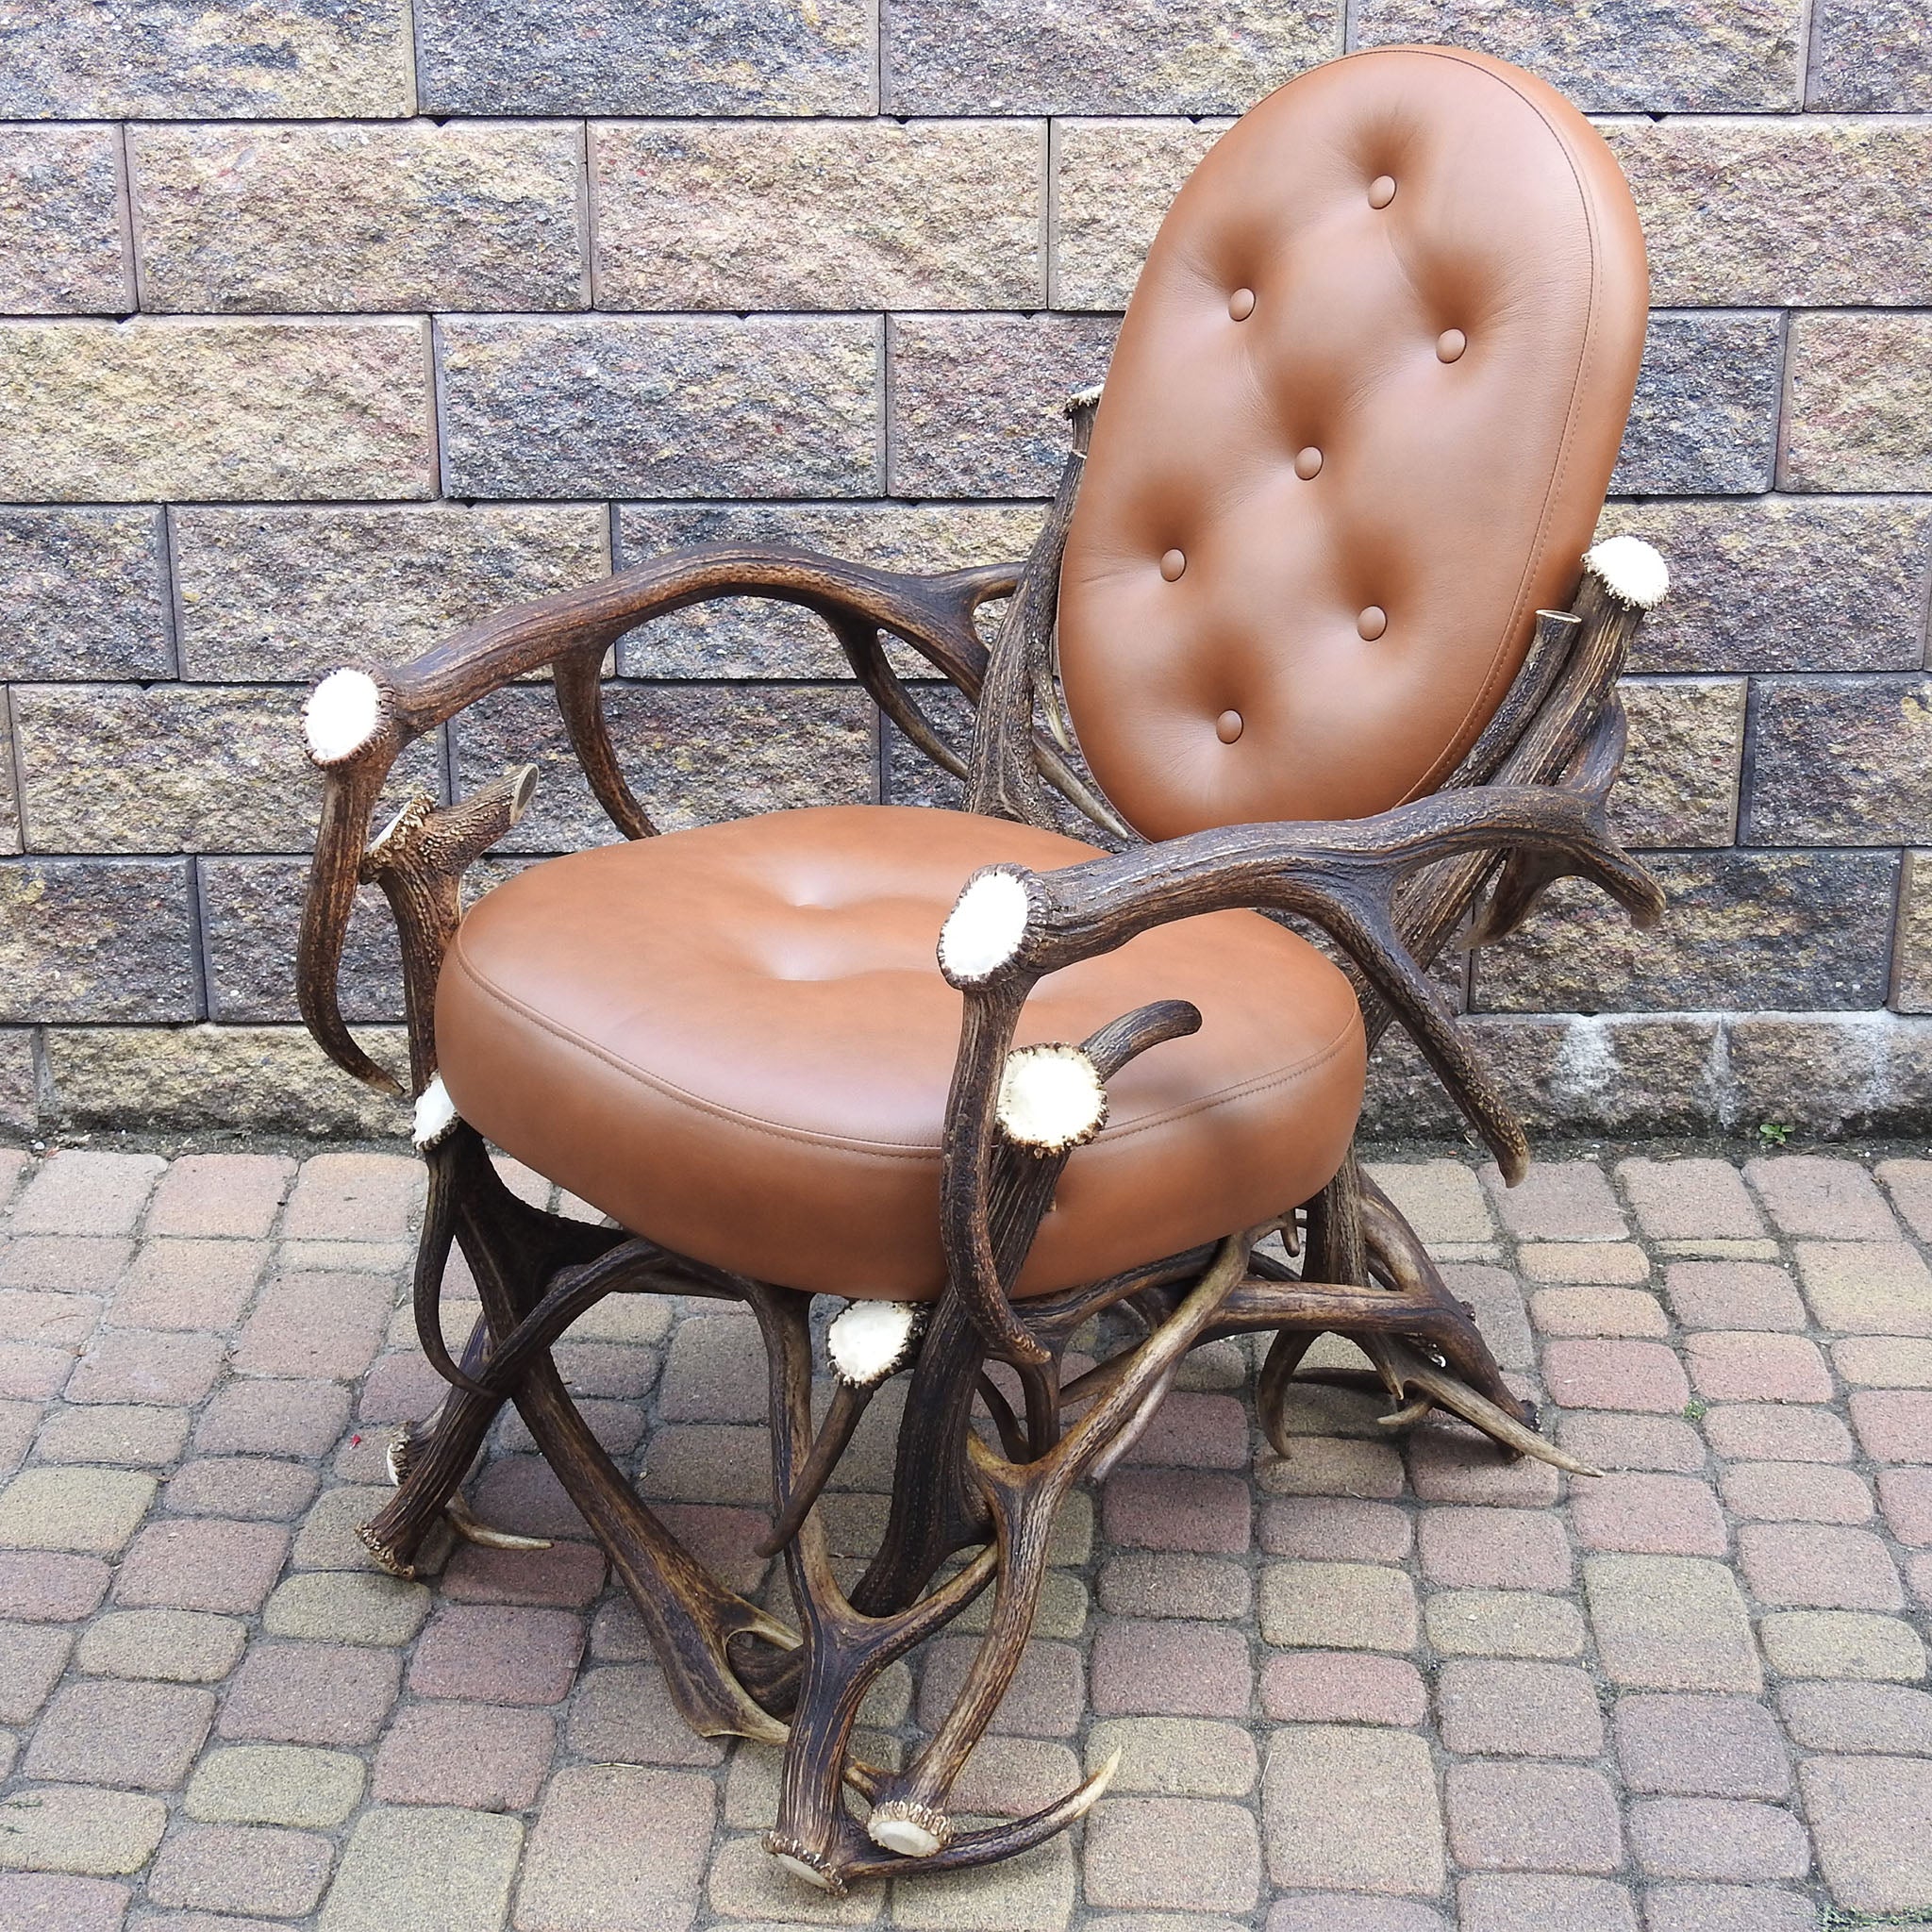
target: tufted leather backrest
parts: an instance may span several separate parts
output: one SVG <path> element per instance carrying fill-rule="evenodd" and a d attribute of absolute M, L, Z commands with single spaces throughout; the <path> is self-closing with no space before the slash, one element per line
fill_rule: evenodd
<path fill-rule="evenodd" d="M 1497 60 L 1455 49 L 1391 47 L 1316 68 L 1266 98 L 1216 144 L 1176 198 L 1151 251 L 1115 348 L 1067 545 L 1058 614 L 1061 670 L 1071 715 L 1092 773 L 1125 819 L 1152 839 L 1230 823 L 1368 815 L 1433 790 L 1470 746 L 1523 661 L 1538 608 L 1563 608 L 1573 593 L 1620 443 L 1642 346 L 1647 289 L 1641 236 L 1627 188 L 1604 141 L 1552 88 Z"/>

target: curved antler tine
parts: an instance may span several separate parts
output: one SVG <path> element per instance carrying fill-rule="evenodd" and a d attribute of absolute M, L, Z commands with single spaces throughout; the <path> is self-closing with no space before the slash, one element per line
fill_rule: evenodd
<path fill-rule="evenodd" d="M 500 1530 L 484 1524 L 475 1516 L 459 1491 L 451 1496 L 444 1507 L 444 1512 L 455 1531 L 466 1541 L 475 1545 L 491 1549 L 533 1551 L 551 1549 L 553 1545 L 550 1540 Z"/>
<path fill-rule="evenodd" d="M 1599 1476 L 1604 1473 L 1562 1450 L 1529 1426 L 1469 1387 L 1457 1377 L 1391 1338 L 1378 1341 L 1406 1386 L 1423 1391 L 1435 1406 L 1454 1413 L 1504 1446 L 1574 1474 Z"/>
<path fill-rule="evenodd" d="M 557 658 L 552 669 L 554 695 L 575 754 L 597 800 L 613 825 L 629 840 L 652 837 L 657 829 L 631 791 L 619 763 L 609 735 L 603 699 L 602 666 L 610 638 L 602 636 Z"/>
<path fill-rule="evenodd" d="M 1291 1457 L 1291 1437 L 1286 1423 L 1286 1400 L 1293 1376 L 1314 1338 L 1310 1333 L 1282 1329 L 1275 1332 L 1256 1387 L 1256 1407 L 1271 1447 L 1283 1460 Z"/>
<path fill-rule="evenodd" d="M 825 1419 L 806 1458 L 795 1474 L 791 1493 L 766 1536 L 754 1546 L 757 1555 L 769 1558 L 791 1541 L 824 1488 L 882 1381 L 858 1386 L 841 1378 L 835 1386 Z"/>
<path fill-rule="evenodd" d="M 841 1878 L 911 1872 L 957 1871 L 995 1862 L 1037 1846 L 1076 1822 L 1101 1798 L 1118 1769 L 1121 1755 L 1117 1750 L 1098 1771 L 1055 1804 L 1020 1819 L 957 1835 L 928 1855 L 916 1857 L 870 1850 L 858 1853 L 839 1868 Z"/>

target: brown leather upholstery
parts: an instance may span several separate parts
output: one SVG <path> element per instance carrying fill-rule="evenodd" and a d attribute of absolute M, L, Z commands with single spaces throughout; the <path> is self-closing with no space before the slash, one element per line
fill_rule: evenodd
<path fill-rule="evenodd" d="M 537 865 L 481 898 L 462 923 L 441 975 L 436 1015 L 442 1074 L 459 1112 L 486 1136 L 633 1229 L 693 1257 L 815 1292 L 924 1299 L 940 1289 L 939 1144 L 962 1007 L 935 966 L 936 936 L 968 874 L 998 859 L 1047 870 L 1094 856 L 1078 842 L 1025 826 L 937 809 L 854 807 L 781 812 L 584 853 Z M 1110 1083 L 1110 1124 L 1071 1161 L 1022 1285 L 1027 1293 L 1069 1286 L 1221 1236 L 1305 1201 L 1329 1180 L 1351 1141 L 1363 1087 L 1361 1019 L 1348 981 L 1312 947 L 1257 914 L 1232 911 L 1182 922 L 1041 982 L 1023 1019 L 1020 1041 L 1075 1041 L 1145 1001 L 1179 996 L 1201 1007 L 1201 1033 L 1153 1049 Z"/>
<path fill-rule="evenodd" d="M 1108 797 L 1149 838 L 1251 821 L 1367 815 L 1432 790 L 1468 748 L 1521 662 L 1538 608 L 1567 604 L 1613 466 L 1641 353 L 1647 289 L 1641 239 L 1627 188 L 1601 137 L 1550 87 L 1492 58 L 1447 48 L 1394 48 L 1357 55 L 1306 73 L 1257 106 L 1218 142 L 1179 194 L 1149 256 L 1112 358 L 1066 554 L 1058 622 L 1065 691 L 1084 753 Z"/>

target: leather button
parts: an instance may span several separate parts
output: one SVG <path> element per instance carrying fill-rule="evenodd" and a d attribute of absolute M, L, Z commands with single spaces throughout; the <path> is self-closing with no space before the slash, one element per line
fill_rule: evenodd
<path fill-rule="evenodd" d="M 1216 722 L 1216 732 L 1219 739 L 1224 744 L 1232 744 L 1241 737 L 1244 722 L 1240 711 L 1229 708 L 1221 713 Z"/>
<path fill-rule="evenodd" d="M 1446 364 L 1455 362 L 1462 356 L 1467 346 L 1466 336 L 1461 330 L 1452 328 L 1442 332 L 1437 340 L 1436 350 L 1439 359 Z"/>
<path fill-rule="evenodd" d="M 1229 298 L 1228 313 L 1235 322 L 1244 321 L 1253 313 L 1256 304 L 1256 296 L 1251 290 L 1243 288 L 1236 290 Z"/>
<path fill-rule="evenodd" d="M 1169 582 L 1176 581 L 1183 574 L 1186 568 L 1186 558 L 1184 553 L 1177 548 L 1168 550 L 1161 558 L 1159 565 L 1162 576 Z"/>
<path fill-rule="evenodd" d="M 1322 470 L 1324 458 L 1322 450 L 1313 446 L 1307 446 L 1299 451 L 1294 459 L 1294 469 L 1297 476 L 1305 480 L 1312 480 Z"/>
<path fill-rule="evenodd" d="M 1369 606 L 1358 614 L 1357 625 L 1359 636 L 1366 641 L 1375 641 L 1385 633 L 1388 622 L 1386 613 L 1380 607 Z"/>
<path fill-rule="evenodd" d="M 1396 183 L 1391 176 L 1382 175 L 1377 177 L 1369 185 L 1368 197 L 1371 207 L 1379 209 L 1385 208 L 1393 200 L 1396 191 Z"/>

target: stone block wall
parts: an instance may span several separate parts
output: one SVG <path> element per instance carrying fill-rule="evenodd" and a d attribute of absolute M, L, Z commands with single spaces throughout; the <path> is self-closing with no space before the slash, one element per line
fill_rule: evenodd
<path fill-rule="evenodd" d="M 1932 13 L 1908 0 L 100 0 L 0 8 L 0 1120 L 12 1131 L 112 1124 L 368 1130 L 395 1121 L 314 1055 L 294 1021 L 289 954 L 314 803 L 294 726 L 305 683 L 341 660 L 401 658 L 464 621 L 697 539 L 756 532 L 932 568 L 1023 553 L 1060 459 L 1059 397 L 1100 373 L 1144 245 L 1174 190 L 1230 117 L 1305 67 L 1353 48 L 1417 38 L 1482 46 L 1544 74 L 1599 120 L 1635 186 L 1651 244 L 1657 315 L 1607 525 L 1657 541 L 1677 580 L 1629 681 L 1636 741 L 1622 818 L 1673 890 L 1666 927 L 1638 938 L 1580 891 L 1561 891 L 1531 935 L 1453 979 L 1540 1124 L 1591 1130 L 1917 1130 L 1932 1111 L 1932 689 L 1924 671 L 1932 495 Z M 614 707 L 642 794 L 674 824 L 784 803 L 933 795 L 803 618 L 738 607 L 638 632 L 622 650 Z M 415 750 L 398 782 L 461 788 L 533 754 L 545 773 L 538 808 L 496 867 L 604 835 L 564 760 L 543 691 L 513 689 Z M 381 1034 L 395 1020 L 394 951 L 371 915 L 351 948 L 351 1013 Z M 1374 1119 L 1394 1133 L 1449 1124 L 1401 1054 L 1381 1074 Z"/>

